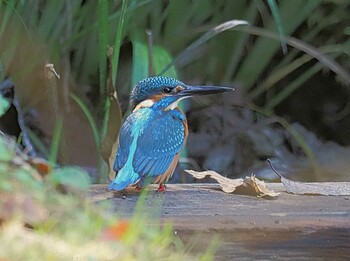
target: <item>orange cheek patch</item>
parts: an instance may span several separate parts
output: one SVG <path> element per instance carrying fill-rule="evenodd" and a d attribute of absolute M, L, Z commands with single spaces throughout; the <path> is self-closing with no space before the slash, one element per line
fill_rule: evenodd
<path fill-rule="evenodd" d="M 162 99 L 162 98 L 166 96 L 167 95 L 161 94 L 157 94 L 152 96 L 149 98 L 151 100 L 155 103 Z"/>

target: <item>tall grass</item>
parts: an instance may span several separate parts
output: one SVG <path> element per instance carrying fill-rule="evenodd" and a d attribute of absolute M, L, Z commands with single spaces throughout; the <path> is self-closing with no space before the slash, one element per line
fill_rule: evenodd
<path fill-rule="evenodd" d="M 79 83 L 78 87 L 88 85 L 97 99 L 97 106 L 93 107 L 89 104 L 79 105 L 90 123 L 98 152 L 110 153 L 111 147 L 100 149 L 104 141 L 117 139 L 110 133 L 118 133 L 122 119 L 120 106 L 113 93 L 116 90 L 119 98 L 127 96 L 131 86 L 138 80 L 148 75 L 147 41 L 146 28 L 151 30 L 154 44 L 153 59 L 156 73 L 165 73 L 167 64 L 175 65 L 167 75 L 181 78 L 226 85 L 232 82 L 239 82 L 248 99 L 254 102 L 259 98 L 263 97 L 262 109 L 270 113 L 309 79 L 324 68 L 330 68 L 345 84 L 349 84 L 349 66 L 344 62 L 349 49 L 349 42 L 341 30 L 337 31 L 328 40 L 321 39 L 320 32 L 342 26 L 347 17 L 346 11 L 347 1 L 338 1 L 337 5 L 325 0 L 243 1 L 208 0 L 192 1 L 181 0 L 165 2 L 160 0 L 84 1 L 35 1 L 1 0 L 0 5 L 0 60 L 5 75 L 11 75 L 18 73 L 19 68 L 32 68 L 34 63 L 32 59 L 25 59 L 25 63 L 15 67 L 11 65 L 18 55 L 17 33 L 9 34 L 9 30 L 15 20 L 21 32 L 27 36 L 29 45 L 37 46 L 38 41 L 45 46 L 47 58 L 36 56 L 36 58 L 47 59 L 57 64 L 61 63 L 60 56 L 69 62 L 72 76 Z M 250 27 L 238 27 L 231 30 L 214 30 L 218 26 L 232 20 L 244 20 L 249 22 Z M 120 53 L 121 46 L 132 46 L 132 53 Z M 281 82 L 287 78 L 291 81 L 287 86 L 281 86 Z M 315 63 L 306 70 L 298 70 L 309 63 Z M 27 101 L 35 99 L 23 91 Z M 299 76 L 292 79 L 288 78 L 292 74 L 300 72 Z M 87 113 L 87 108 L 100 113 Z M 98 116 L 92 123 L 92 115 Z M 117 113 L 111 111 L 112 106 Z M 290 46 L 287 53 L 286 45 Z"/>

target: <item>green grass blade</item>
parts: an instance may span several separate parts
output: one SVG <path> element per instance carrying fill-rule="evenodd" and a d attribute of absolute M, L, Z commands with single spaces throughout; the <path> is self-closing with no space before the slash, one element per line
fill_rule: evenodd
<path fill-rule="evenodd" d="M 7 4 L 6 5 L 2 5 L 6 2 L 3 1 L 1 3 L 0 1 L 1 6 L 0 7 L 1 12 L 0 17 L 2 17 L 1 21 L 0 32 L 0 37 L 2 37 L 2 35 L 11 17 L 12 12 L 13 8 L 11 4 L 7 2 Z"/>
<path fill-rule="evenodd" d="M 118 64 L 121 44 L 123 35 L 124 24 L 125 20 L 125 14 L 127 10 L 129 0 L 123 0 L 122 5 L 120 17 L 118 25 L 114 44 L 113 49 L 114 50 L 110 64 L 111 64 L 111 70 L 110 75 L 111 79 L 109 79 L 110 85 L 106 86 L 108 90 L 108 94 L 104 100 L 105 101 L 104 108 L 104 112 L 102 125 L 101 136 L 101 141 L 108 139 L 108 134 L 111 129 L 110 118 L 112 114 L 111 109 L 114 107 L 111 105 L 118 106 L 118 113 L 120 110 L 119 101 L 114 101 L 112 105 L 110 98 L 112 90 L 116 93 L 116 84 Z M 103 150 L 107 150 L 104 145 L 105 144 L 100 144 L 103 152 Z M 101 174 L 98 179 L 100 182 L 104 178 Z M 112 119 L 116 121 L 121 121 L 121 114 L 119 119 Z M 103 169 L 102 162 L 100 162 L 100 169 Z M 105 159 L 108 163 L 108 158 L 105 157 Z M 115 140 L 111 141 L 115 143 Z M 112 129 L 116 132 L 117 130 Z M 111 166 L 108 167 L 111 168 Z"/>
<path fill-rule="evenodd" d="M 184 57 L 185 57 L 191 53 L 200 46 L 218 34 L 225 31 L 229 29 L 231 29 L 240 25 L 248 25 L 248 21 L 238 20 L 231 20 L 214 27 L 203 35 L 189 46 L 182 52 L 170 63 L 161 71 L 160 75 L 162 75 L 166 72 L 175 64 Z"/>
<path fill-rule="evenodd" d="M 33 144 L 40 152 L 45 158 L 49 158 L 50 156 L 50 152 L 43 142 L 40 137 L 29 128 L 26 128 L 26 132 L 27 132 L 29 137 Z"/>
<path fill-rule="evenodd" d="M 106 0 L 99 0 L 98 5 L 98 14 L 99 48 L 99 77 L 100 101 L 104 101 L 106 94 L 106 89 L 107 69 L 107 56 L 108 34 L 109 36 L 108 27 L 108 16 L 109 12 L 108 7 L 108 1 Z"/>
<path fill-rule="evenodd" d="M 236 44 L 235 45 L 235 51 L 234 51 L 226 69 L 225 68 L 226 71 L 222 81 L 223 82 L 225 83 L 230 81 L 230 79 L 234 78 L 234 76 L 239 68 L 239 64 L 243 56 L 245 47 L 249 38 L 249 34 L 245 34 L 243 35 L 237 35 L 238 40 Z M 257 16 L 258 12 L 257 3 L 256 1 L 252 1 L 249 6 L 244 16 L 247 21 L 250 22 L 255 20 Z"/>
<path fill-rule="evenodd" d="M 274 108 L 287 98 L 298 88 L 306 81 L 309 79 L 318 72 L 324 67 L 322 64 L 318 63 L 306 71 L 297 78 L 283 89 L 281 92 L 276 95 L 268 102 L 267 106 L 266 106 L 268 110 L 272 110 Z"/>
<path fill-rule="evenodd" d="M 317 38 L 317 37 L 320 33 L 321 32 L 326 29 L 326 27 L 330 25 L 328 21 L 327 23 L 327 20 L 323 20 L 314 27 L 309 29 L 307 35 L 301 35 L 302 38 L 299 40 L 301 40 L 308 43 L 313 41 L 313 40 Z M 298 49 L 292 49 L 294 50 L 289 50 L 289 52 L 279 63 L 275 68 L 274 70 L 277 70 L 291 62 L 294 58 L 295 59 L 300 52 Z"/>
<path fill-rule="evenodd" d="M 4 68 L 2 60 L 0 58 L 0 80 L 1 82 L 4 81 L 5 77 L 5 68 Z"/>
<path fill-rule="evenodd" d="M 293 37 L 288 36 L 287 35 L 285 39 L 287 44 L 296 48 L 310 55 L 316 59 L 321 63 L 338 75 L 344 80 L 346 84 L 350 85 L 350 74 L 339 64 L 331 58 L 323 54 L 319 50 L 312 46 L 308 44 Z M 279 41 L 279 36 L 274 33 L 264 29 L 252 26 L 244 28 L 237 28 L 233 30 L 245 31 L 251 34 L 257 35 L 269 38 L 275 40 Z"/>
<path fill-rule="evenodd" d="M 72 93 L 69 94 L 69 95 L 72 99 L 80 108 L 83 112 L 87 119 L 92 130 L 95 142 L 97 149 L 101 148 L 100 147 L 100 138 L 99 131 L 97 127 L 97 125 L 92 115 L 89 110 L 89 109 L 79 97 Z"/>
<path fill-rule="evenodd" d="M 53 165 L 55 165 L 57 161 L 59 151 L 60 143 L 62 135 L 63 127 L 63 119 L 60 115 L 56 121 L 55 124 L 53 136 L 51 144 L 49 159 L 49 162 Z"/>
<path fill-rule="evenodd" d="M 279 12 L 278 7 L 275 0 L 268 0 L 268 4 L 270 8 L 275 21 L 276 22 L 282 48 L 283 54 L 287 54 L 287 46 L 285 42 L 285 34 L 282 22 L 280 16 Z"/>
<path fill-rule="evenodd" d="M 40 19 L 37 26 L 40 28 L 40 34 L 42 38 L 46 41 L 50 41 L 49 40 L 53 41 L 56 40 L 51 38 L 52 33 L 53 33 L 58 30 L 57 23 L 57 22 L 61 20 L 61 19 L 67 22 L 69 18 L 68 19 L 69 14 L 65 12 L 65 9 L 66 1 L 47 1 L 45 5 L 43 5 L 41 14 Z M 27 8 L 31 8 L 29 4 Z M 63 30 L 59 33 L 63 34 Z"/>
<path fill-rule="evenodd" d="M 281 80 L 289 74 L 308 62 L 314 58 L 308 54 L 304 54 L 304 55 L 280 68 L 272 73 L 256 88 L 249 94 L 250 98 L 253 99 L 257 98 L 260 95 L 274 86 L 277 82 Z M 333 45 L 331 46 L 326 46 L 318 50 L 324 54 L 331 53 L 346 53 L 344 49 L 343 51 L 342 45 Z"/>
<path fill-rule="evenodd" d="M 112 60 L 112 83 L 115 89 L 117 74 L 117 70 L 119 58 L 121 42 L 122 40 L 124 25 L 125 19 L 125 15 L 126 13 L 129 0 L 123 0 L 122 3 L 122 8 L 117 30 L 116 36 L 114 44 L 114 50 Z"/>
<path fill-rule="evenodd" d="M 278 43 L 280 39 L 277 34 L 277 42 L 272 41 L 269 39 L 258 38 L 250 49 L 241 65 L 240 64 L 239 70 L 236 76 L 236 81 L 239 82 L 246 91 L 250 90 L 263 71 L 266 69 L 272 58 L 279 49 L 279 45 Z M 303 23 L 313 10 L 319 5 L 320 1 L 316 0 L 305 1 L 297 0 L 290 1 L 280 1 L 279 10 L 284 26 L 285 34 L 288 35 L 292 34 L 301 23 Z M 267 22 L 265 31 L 274 31 L 274 21 L 272 19 Z"/>
<path fill-rule="evenodd" d="M 61 44 L 62 48 L 66 48 L 68 46 L 72 45 L 73 43 L 89 34 L 94 30 L 98 28 L 98 22 L 94 21 L 90 24 L 86 25 L 78 32 L 74 34 L 68 39 L 67 39 Z M 146 1 L 142 1 L 136 2 L 138 3 L 134 5 L 130 5 L 130 8 L 126 9 L 126 13 L 130 13 L 134 10 L 141 8 L 148 4 L 152 2 L 152 0 L 144 0 Z M 108 20 L 110 23 L 119 18 L 120 18 L 120 12 L 116 12 L 114 13 L 109 15 Z"/>
<path fill-rule="evenodd" d="M 26 23 L 22 18 L 20 14 L 15 7 L 15 1 L 6 1 L 4 0 L 5 3 L 9 9 L 10 11 L 11 9 L 16 16 L 20 22 L 21 25 L 23 26 L 24 30 L 28 36 L 30 42 L 33 47 L 35 46 L 33 41 L 32 36 L 28 28 Z M 7 24 L 4 24 L 4 28 L 6 25 Z M 0 35 L 1 37 L 1 33 Z"/>

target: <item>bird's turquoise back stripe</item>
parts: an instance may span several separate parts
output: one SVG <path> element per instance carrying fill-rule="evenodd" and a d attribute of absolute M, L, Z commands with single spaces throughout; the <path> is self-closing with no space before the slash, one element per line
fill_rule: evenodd
<path fill-rule="evenodd" d="M 142 134 L 144 130 L 144 127 L 148 125 L 144 121 L 140 120 L 135 120 L 134 124 L 131 128 L 131 136 L 132 140 L 131 144 L 129 148 L 129 152 L 126 163 L 124 165 L 118 172 L 117 176 L 114 180 L 109 186 L 109 189 L 121 190 L 128 186 L 128 185 L 136 183 L 140 178 L 139 174 L 135 170 L 133 166 L 133 161 L 137 147 L 137 143 L 138 139 Z M 137 113 L 137 117 L 143 119 L 148 119 L 152 109 L 146 108 L 138 111 Z"/>

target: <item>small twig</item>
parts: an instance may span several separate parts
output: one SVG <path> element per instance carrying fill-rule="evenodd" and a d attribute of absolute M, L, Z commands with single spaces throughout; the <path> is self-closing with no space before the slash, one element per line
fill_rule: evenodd
<path fill-rule="evenodd" d="M 59 80 L 60 78 L 60 76 L 56 71 L 54 67 L 54 64 L 48 63 L 49 64 L 45 64 L 45 73 L 47 74 L 45 74 L 48 79 L 50 79 L 54 76 L 58 78 Z"/>

